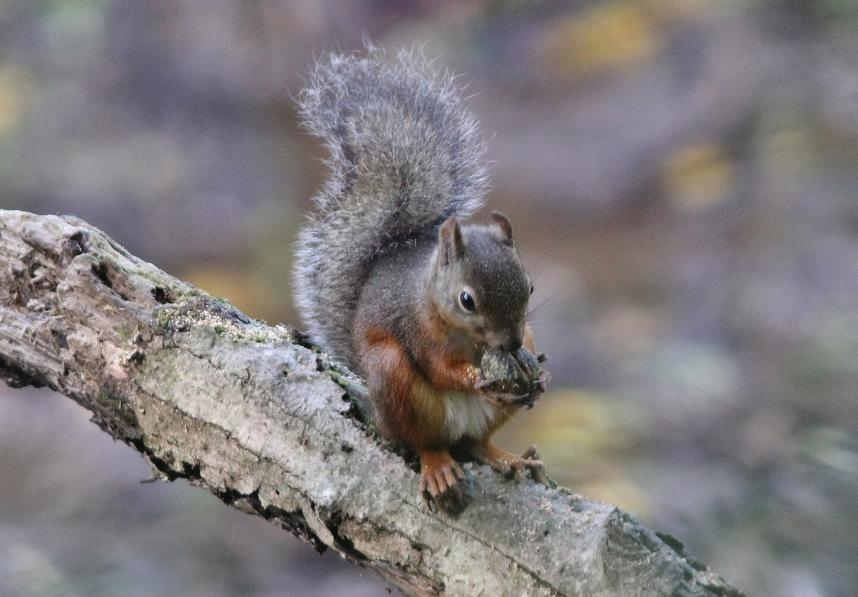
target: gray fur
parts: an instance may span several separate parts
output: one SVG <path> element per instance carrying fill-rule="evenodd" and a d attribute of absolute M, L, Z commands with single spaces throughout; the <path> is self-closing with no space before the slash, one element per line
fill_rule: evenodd
<path fill-rule="evenodd" d="M 443 252 L 437 252 L 429 277 L 430 293 L 436 308 L 443 313 L 446 320 L 454 323 L 455 327 L 468 330 L 469 336 L 479 344 L 513 350 L 521 344 L 530 292 L 530 280 L 525 271 L 514 247 L 507 244 L 508 240 L 503 230 L 496 226 L 487 226 L 476 224 L 461 225 L 462 247 L 458 256 L 452 257 L 447 265 L 443 265 Z M 463 309 L 459 302 L 460 290 L 467 290 L 477 305 L 476 311 L 470 312 Z"/>
<path fill-rule="evenodd" d="M 401 52 L 390 62 L 383 51 L 369 47 L 365 57 L 330 54 L 317 63 L 298 101 L 303 124 L 311 133 L 323 139 L 329 151 L 330 177 L 316 197 L 317 212 L 311 215 L 299 235 L 294 280 L 296 300 L 312 338 L 347 363 L 355 364 L 351 333 L 358 294 L 374 261 L 394 245 L 435 237 L 438 226 L 450 215 L 465 217 L 481 206 L 486 189 L 483 144 L 478 138 L 474 117 L 463 107 L 452 76 L 433 73 L 425 61 L 413 52 Z"/>

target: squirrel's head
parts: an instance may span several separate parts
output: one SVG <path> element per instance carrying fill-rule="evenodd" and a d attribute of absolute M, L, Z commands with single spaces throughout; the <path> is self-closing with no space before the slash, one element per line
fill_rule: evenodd
<path fill-rule="evenodd" d="M 449 324 L 464 331 L 477 343 L 488 347 L 514 350 L 521 346 L 528 303 L 533 287 L 518 257 L 509 220 L 499 212 L 493 212 L 494 226 L 473 225 L 463 226 L 453 217 L 446 220 L 439 229 L 437 246 L 433 260 L 430 281 L 434 303 L 441 317 Z"/>

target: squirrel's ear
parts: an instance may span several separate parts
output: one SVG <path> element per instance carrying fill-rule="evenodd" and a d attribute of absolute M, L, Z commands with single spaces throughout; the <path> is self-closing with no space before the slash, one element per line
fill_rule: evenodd
<path fill-rule="evenodd" d="M 452 261 L 459 258 L 464 252 L 464 244 L 459 224 L 455 217 L 449 217 L 441 226 L 439 230 L 439 243 L 441 254 L 442 264 L 447 265 Z"/>
<path fill-rule="evenodd" d="M 492 211 L 491 216 L 497 225 L 504 238 L 504 243 L 510 246 L 514 246 L 513 231 L 512 226 L 508 218 L 498 211 Z"/>

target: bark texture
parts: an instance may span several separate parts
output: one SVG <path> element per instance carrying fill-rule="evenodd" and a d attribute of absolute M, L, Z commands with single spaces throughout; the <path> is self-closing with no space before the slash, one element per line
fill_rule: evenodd
<path fill-rule="evenodd" d="M 355 563 L 380 573 L 407 594 L 486 595 L 740 595 L 736 589 L 685 554 L 679 541 L 644 528 L 630 515 L 567 490 L 504 480 L 484 467 L 471 467 L 473 502 L 457 519 L 429 511 L 417 495 L 417 475 L 402 456 L 381 441 L 361 418 L 362 381 L 313 348 L 293 329 L 254 321 L 229 304 L 176 279 L 132 255 L 99 230 L 74 217 L 42 216 L 0 209 L 0 379 L 13 386 L 49 386 L 90 410 L 99 427 L 143 453 L 164 478 L 183 478 L 216 494 L 223 501 L 286 528 L 321 550 L 329 547 Z"/>

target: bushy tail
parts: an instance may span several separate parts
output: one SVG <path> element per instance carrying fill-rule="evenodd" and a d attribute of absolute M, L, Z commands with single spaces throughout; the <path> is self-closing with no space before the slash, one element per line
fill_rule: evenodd
<path fill-rule="evenodd" d="M 415 52 L 401 52 L 390 62 L 382 51 L 371 47 L 365 56 L 329 55 L 317 64 L 298 101 L 305 128 L 324 140 L 329 152 L 330 177 L 315 199 L 317 209 L 299 235 L 295 281 L 297 303 L 313 338 L 336 355 L 353 364 L 351 331 L 356 301 L 365 276 L 374 258 L 391 244 L 432 234 L 449 215 L 467 216 L 481 205 L 485 191 L 484 146 L 477 138 L 475 119 L 464 109 L 451 76 L 434 74 Z"/>

